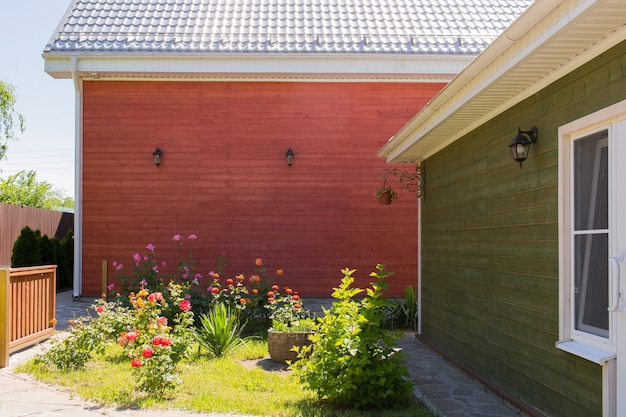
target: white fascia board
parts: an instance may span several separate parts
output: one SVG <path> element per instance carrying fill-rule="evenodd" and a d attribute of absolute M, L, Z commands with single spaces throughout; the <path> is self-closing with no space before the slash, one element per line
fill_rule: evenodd
<path fill-rule="evenodd" d="M 564 0 L 560 3 L 552 3 L 552 0 L 543 0 L 535 3 L 447 86 L 439 94 L 380 149 L 378 156 L 385 157 L 389 163 L 404 162 L 403 154 L 434 131 L 463 106 L 471 104 L 472 99 L 488 89 L 491 84 L 507 76 L 508 72 L 553 38 L 561 30 L 589 10 L 598 1 L 594 0 L 580 1 Z M 588 50 L 577 56 L 558 63 L 548 77 L 542 74 L 532 81 L 532 86 L 512 95 L 509 99 L 498 104 L 496 110 L 486 112 L 479 118 L 474 119 L 472 123 L 460 127 L 453 136 L 447 137 L 444 141 L 423 143 L 420 152 L 419 158 L 412 157 L 410 163 L 417 159 L 426 159 L 499 114 L 530 96 L 616 44 L 625 38 L 626 27 L 622 27 L 610 36 L 598 41 L 594 50 Z"/>
<path fill-rule="evenodd" d="M 122 78 L 202 78 L 211 79 L 222 78 L 230 80 L 255 78 L 262 79 L 289 79 L 310 81 L 315 78 L 368 79 L 440 82 L 448 82 L 473 60 L 475 56 L 434 55 L 417 55 L 327 54 L 208 54 L 183 56 L 174 54 L 160 54 L 156 55 L 119 53 L 115 54 L 76 54 L 44 53 L 45 71 L 55 78 L 71 78 L 71 57 L 77 58 L 77 70 L 80 76 L 85 78 L 96 77 L 102 79 L 112 77 L 117 79 Z"/>

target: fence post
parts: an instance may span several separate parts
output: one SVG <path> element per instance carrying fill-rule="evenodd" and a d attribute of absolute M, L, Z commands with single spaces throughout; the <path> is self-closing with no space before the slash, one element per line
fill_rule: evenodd
<path fill-rule="evenodd" d="M 102 289 L 101 293 L 103 298 L 106 302 L 107 298 L 108 290 L 108 264 L 107 260 L 103 260 L 102 263 L 101 269 L 102 273 Z"/>
<path fill-rule="evenodd" d="M 11 339 L 10 332 L 10 283 L 10 274 L 8 269 L 0 269 L 0 368 L 7 367 L 9 362 L 9 343 Z"/>

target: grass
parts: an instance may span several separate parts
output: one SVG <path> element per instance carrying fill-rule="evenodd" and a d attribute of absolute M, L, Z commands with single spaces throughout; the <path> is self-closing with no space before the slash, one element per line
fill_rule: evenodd
<path fill-rule="evenodd" d="M 368 412 L 353 410 L 338 410 L 316 399 L 313 393 L 302 388 L 292 373 L 286 370 L 286 366 L 275 365 L 263 358 L 267 356 L 267 343 L 263 340 L 253 340 L 227 357 L 214 358 L 198 355 L 178 368 L 184 382 L 161 401 L 141 394 L 134 390 L 134 382 L 130 374 L 129 362 L 122 349 L 117 345 L 109 347 L 104 355 L 98 356 L 87 363 L 85 369 L 61 373 L 31 360 L 17 368 L 21 372 L 27 372 L 40 380 L 69 388 L 80 396 L 106 406 L 125 408 L 144 408 L 188 410 L 194 412 L 230 413 L 271 417 L 428 417 L 435 416 L 416 401 L 393 409 Z"/>

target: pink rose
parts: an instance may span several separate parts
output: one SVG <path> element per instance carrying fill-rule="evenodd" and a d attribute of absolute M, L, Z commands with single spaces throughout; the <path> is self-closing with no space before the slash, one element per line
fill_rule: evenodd
<path fill-rule="evenodd" d="M 182 311 L 188 311 L 192 309 L 191 304 L 189 300 L 182 300 L 179 306 Z"/>

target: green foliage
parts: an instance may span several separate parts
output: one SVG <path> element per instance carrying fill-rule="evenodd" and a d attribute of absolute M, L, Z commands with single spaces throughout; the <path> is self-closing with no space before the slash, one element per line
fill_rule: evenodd
<path fill-rule="evenodd" d="M 35 171 L 30 171 L 22 170 L 16 174 L 0 180 L 0 202 L 10 204 L 39 208 L 50 209 L 61 207 L 73 207 L 73 199 L 64 196 L 62 191 L 53 189 L 53 185 L 45 181 L 37 181 Z"/>
<path fill-rule="evenodd" d="M 50 239 L 54 247 L 56 257 L 53 263 L 57 265 L 57 290 L 62 289 L 71 288 L 73 284 L 73 231 L 70 229 L 62 240 L 56 238 Z"/>
<path fill-rule="evenodd" d="M 272 324 L 272 328 L 276 331 L 309 331 L 311 326 L 310 319 L 308 322 L 306 319 L 310 318 L 310 314 L 303 309 L 303 301 L 297 292 L 287 287 L 284 288 L 284 293 L 280 292 L 278 285 L 273 285 L 267 294 L 268 298 L 266 308 L 271 312 L 270 317 Z"/>
<path fill-rule="evenodd" d="M 14 244 L 12 253 L 11 262 L 11 267 L 22 267 L 44 265 L 57 265 L 57 289 L 67 288 L 71 288 L 73 283 L 73 233 L 71 228 L 64 239 L 60 241 L 57 238 L 49 239 L 47 235 L 42 236 L 40 230 L 34 231 L 27 226 L 25 226 Z"/>
<path fill-rule="evenodd" d="M 182 382 L 176 370 L 178 363 L 189 356 L 191 344 L 193 340 L 193 315 L 190 302 L 185 299 L 183 286 L 172 282 L 168 285 L 167 300 L 161 292 L 149 292 L 143 288 L 137 294 L 131 293 L 130 297 L 132 320 L 130 331 L 121 333 L 117 342 L 124 347 L 131 359 L 130 363 L 139 389 L 156 398 L 160 398 L 168 391 L 174 389 L 176 385 Z M 164 316 L 163 312 L 167 310 L 169 305 L 174 306 L 177 312 L 169 318 Z"/>
<path fill-rule="evenodd" d="M 214 356 L 219 357 L 226 355 L 242 346 L 246 343 L 241 337 L 244 325 L 240 323 L 237 310 L 233 311 L 223 303 L 216 303 L 208 315 L 204 314 L 200 316 L 200 325 L 196 332 L 196 338 L 200 346 Z"/>
<path fill-rule="evenodd" d="M 83 368 L 86 362 L 91 359 L 93 353 L 102 353 L 106 347 L 114 342 L 119 334 L 130 326 L 132 319 L 128 309 L 120 305 L 119 301 L 106 303 L 104 300 L 100 300 L 92 307 L 96 313 L 95 317 L 90 316 L 77 318 L 72 324 L 69 335 L 65 338 L 53 340 L 51 347 L 44 354 L 37 357 L 36 361 L 53 367 L 60 372 L 66 372 Z"/>
<path fill-rule="evenodd" d="M 362 409 L 384 408 L 386 404 L 408 401 L 411 397 L 411 384 L 407 381 L 408 372 L 401 360 L 400 354 L 392 347 L 396 345 L 395 339 L 385 333 L 380 327 L 384 319 L 384 308 L 387 302 L 382 296 L 383 292 L 387 287 L 386 279 L 393 273 L 384 272 L 384 265 L 379 264 L 376 271 L 369 275 L 378 279 L 365 290 L 352 287 L 354 270 L 342 269 L 344 276 L 339 287 L 334 289 L 332 296 L 339 301 L 334 302 L 330 310 L 324 309 L 324 316 L 319 318 L 316 333 L 311 336 L 312 345 L 301 349 L 299 356 L 300 360 L 294 363 L 292 367 L 302 383 L 308 388 L 314 391 L 319 399 L 324 399 L 338 406 Z M 354 299 L 364 292 L 365 296 L 359 300 Z"/>
<path fill-rule="evenodd" d="M 13 86 L 2 81 L 0 81 L 0 160 L 4 159 L 6 153 L 8 140 L 16 140 L 16 134 L 15 129 L 19 130 L 19 132 L 23 132 L 24 128 L 24 120 L 23 116 L 15 111 L 16 96 L 15 91 Z"/>
<path fill-rule="evenodd" d="M 39 250 L 41 255 L 41 261 L 43 265 L 52 265 L 56 264 L 57 260 L 57 256 L 54 245 L 47 235 L 43 235 L 42 237 L 38 239 Z"/>
<path fill-rule="evenodd" d="M 388 310 L 388 318 L 394 328 L 397 327 L 407 329 L 416 330 L 418 321 L 418 302 L 417 293 L 413 287 L 409 286 L 404 288 L 402 300 L 393 299 L 391 305 Z"/>
<path fill-rule="evenodd" d="M 11 267 L 22 267 L 42 265 L 42 258 L 38 241 L 39 240 L 36 232 L 31 229 L 27 225 L 21 230 L 20 235 L 14 244 L 11 259 Z"/>

